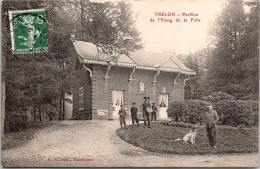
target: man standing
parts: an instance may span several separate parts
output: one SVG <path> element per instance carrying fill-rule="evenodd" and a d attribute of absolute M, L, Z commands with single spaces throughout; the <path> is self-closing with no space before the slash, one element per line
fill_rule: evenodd
<path fill-rule="evenodd" d="M 151 120 L 152 122 L 154 118 L 155 121 L 156 123 L 157 117 L 156 115 L 157 111 L 157 106 L 156 108 L 155 103 L 152 103 L 152 108 L 153 112 L 151 114 Z"/>
<path fill-rule="evenodd" d="M 206 128 L 208 140 L 209 140 L 209 143 L 212 147 L 217 148 L 216 143 L 216 124 L 219 119 L 217 112 L 212 109 L 212 105 L 209 105 L 208 108 L 208 110 L 205 115 L 205 119 L 204 123 Z"/>
<path fill-rule="evenodd" d="M 136 103 L 132 103 L 132 107 L 130 110 L 131 115 L 132 119 L 133 126 L 135 122 L 136 122 L 139 127 L 139 120 L 137 116 L 137 114 L 138 110 L 136 106 Z"/>
<path fill-rule="evenodd" d="M 125 112 L 124 107 L 125 106 L 121 105 L 121 108 L 118 113 L 120 121 L 121 129 L 122 127 L 123 129 L 122 124 L 124 124 L 124 128 L 128 128 L 126 126 L 126 119 L 125 121 L 126 115 L 126 110 Z"/>
<path fill-rule="evenodd" d="M 149 99 L 151 98 L 149 97 L 144 97 L 145 101 L 142 103 L 141 108 L 141 109 L 143 113 L 144 121 L 144 123 L 145 127 L 147 125 L 146 120 L 148 123 L 148 127 L 151 128 L 150 121 L 150 112 L 149 112 L 146 110 L 151 109 L 151 104 Z"/>

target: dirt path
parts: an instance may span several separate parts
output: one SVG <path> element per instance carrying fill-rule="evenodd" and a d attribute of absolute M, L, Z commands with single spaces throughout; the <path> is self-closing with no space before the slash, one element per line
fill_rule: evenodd
<path fill-rule="evenodd" d="M 119 127 L 118 121 L 94 121 L 59 121 L 54 125 L 48 128 L 42 130 L 37 133 L 34 139 L 24 146 L 2 151 L 2 165 L 5 167 L 59 167 L 96 167 L 94 166 L 103 167 L 139 167 L 143 166 L 152 167 L 195 167 L 256 167 L 258 164 L 258 156 L 256 153 L 250 154 L 217 155 L 203 155 L 194 156 L 172 155 L 165 155 L 156 153 L 152 153 L 127 143 L 119 138 L 114 131 Z"/>

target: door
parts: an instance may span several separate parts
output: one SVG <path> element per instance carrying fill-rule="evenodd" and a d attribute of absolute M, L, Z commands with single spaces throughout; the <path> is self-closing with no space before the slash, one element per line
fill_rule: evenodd
<path fill-rule="evenodd" d="M 168 115 L 166 111 L 167 111 L 168 105 L 168 94 L 160 94 L 159 97 L 159 119 L 167 119 L 168 117 Z"/>
<path fill-rule="evenodd" d="M 119 118 L 118 111 L 119 111 L 121 107 L 119 106 L 123 105 L 123 91 L 114 90 L 112 91 L 113 107 L 113 119 L 117 119 Z"/>
<path fill-rule="evenodd" d="M 65 112 L 64 118 L 65 120 L 70 119 L 68 120 L 72 119 L 73 105 L 73 95 L 65 94 L 64 107 L 64 114 Z"/>

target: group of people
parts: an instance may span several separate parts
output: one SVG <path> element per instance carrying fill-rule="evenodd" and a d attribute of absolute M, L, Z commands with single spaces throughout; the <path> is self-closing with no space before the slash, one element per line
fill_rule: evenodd
<path fill-rule="evenodd" d="M 144 101 L 141 106 L 140 109 L 142 111 L 144 120 L 144 125 L 149 127 L 150 129 L 151 127 L 151 121 L 153 121 L 153 119 L 156 123 L 157 117 L 157 108 L 155 104 L 156 103 L 152 103 L 151 105 L 150 98 L 151 97 L 146 97 L 148 96 L 144 97 Z M 138 108 L 136 107 L 136 103 L 133 102 L 130 110 L 133 126 L 136 122 L 137 126 L 139 126 L 139 120 L 137 115 L 138 111 Z M 122 129 L 124 124 L 124 128 L 126 128 L 126 119 L 125 121 L 126 116 L 126 112 L 123 105 L 121 105 L 121 108 L 118 113 L 119 114 L 119 118 L 121 127 Z"/>
<path fill-rule="evenodd" d="M 208 107 L 208 111 L 206 111 L 205 115 L 204 124 L 206 129 L 207 135 L 209 142 L 210 146 L 217 148 L 216 145 L 216 124 L 219 119 L 217 112 L 212 109 L 212 105 L 209 105 Z M 156 121 L 157 108 L 153 102 L 151 105 L 150 98 L 148 97 L 144 97 L 144 101 L 139 109 L 143 112 L 144 124 L 146 127 L 148 123 L 148 127 L 151 128 L 151 121 Z M 137 106 L 136 108 L 136 103 L 132 103 L 132 107 L 130 110 L 133 125 L 136 123 L 139 127 L 139 120 L 137 116 L 138 110 Z M 121 105 L 121 108 L 118 113 L 120 118 L 120 124 L 122 129 L 124 123 L 124 128 L 126 128 L 126 119 L 125 121 L 126 116 L 126 112 L 123 105 Z M 151 115 L 151 119 L 150 117 Z"/>
<path fill-rule="evenodd" d="M 217 148 L 216 145 L 216 124 L 219 119 L 218 115 L 216 111 L 212 109 L 212 105 L 209 105 L 208 107 L 208 111 L 206 111 L 205 115 L 204 124 L 206 129 L 207 135 L 209 142 L 210 146 Z M 151 121 L 156 121 L 157 108 L 153 102 L 151 105 L 150 98 L 151 97 L 144 97 L 144 101 L 139 109 L 143 112 L 144 124 L 146 126 L 148 125 L 149 128 L 151 128 Z M 133 125 L 136 123 L 139 127 L 139 120 L 137 116 L 138 108 L 137 110 L 136 103 L 132 103 L 132 107 L 130 110 Z M 124 123 L 124 128 L 126 128 L 126 122 L 125 120 L 126 116 L 126 112 L 123 105 L 121 105 L 121 108 L 118 113 L 119 114 L 120 124 L 122 129 Z"/>

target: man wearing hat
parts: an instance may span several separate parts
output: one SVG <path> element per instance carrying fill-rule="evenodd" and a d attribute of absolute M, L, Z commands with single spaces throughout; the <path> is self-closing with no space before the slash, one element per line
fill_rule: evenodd
<path fill-rule="evenodd" d="M 136 122 L 139 127 L 139 120 L 137 116 L 138 108 L 137 110 L 136 103 L 133 102 L 132 104 L 132 108 L 130 110 L 131 115 L 132 119 L 133 126 L 135 122 Z"/>
<path fill-rule="evenodd" d="M 216 123 L 218 122 L 219 118 L 219 117 L 216 111 L 214 109 L 213 111 L 212 105 L 209 105 L 208 107 L 208 111 L 206 111 L 205 116 L 205 118 L 204 123 L 206 128 L 208 140 L 209 140 L 210 146 L 214 147 L 212 148 L 217 148 L 216 143 Z"/>
<path fill-rule="evenodd" d="M 124 128 L 128 128 L 126 126 L 126 119 L 125 121 L 126 115 L 126 111 L 124 109 L 124 105 L 121 105 L 121 108 L 118 113 L 120 122 L 121 128 L 123 128 L 122 124 L 124 124 Z"/>
<path fill-rule="evenodd" d="M 151 120 L 152 122 L 154 118 L 155 121 L 155 123 L 157 119 L 156 115 L 157 111 L 157 106 L 156 108 L 155 103 L 152 103 L 152 110 L 153 110 L 151 114 Z"/>
<path fill-rule="evenodd" d="M 149 112 L 147 111 L 150 109 L 151 109 L 150 97 L 146 97 L 148 96 L 144 97 L 145 101 L 142 103 L 141 108 L 141 109 L 143 113 L 144 120 L 144 124 L 145 126 L 147 125 L 146 121 L 148 121 L 148 127 L 151 128 L 150 121 L 150 113 L 153 111 Z"/>

